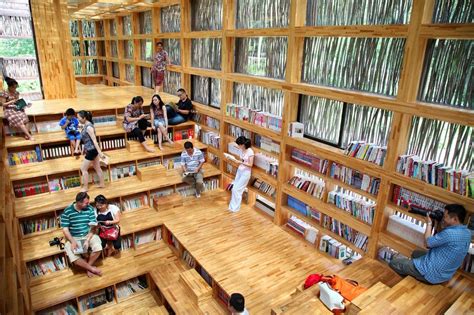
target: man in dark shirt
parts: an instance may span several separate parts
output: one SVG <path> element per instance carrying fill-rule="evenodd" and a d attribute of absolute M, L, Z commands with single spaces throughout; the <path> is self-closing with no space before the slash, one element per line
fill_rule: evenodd
<path fill-rule="evenodd" d="M 168 105 L 166 106 L 167 110 L 168 124 L 171 125 L 177 125 L 184 122 L 188 120 L 192 109 L 192 102 L 188 97 L 184 89 L 180 88 L 177 92 L 179 99 L 180 99 L 175 108 Z"/>

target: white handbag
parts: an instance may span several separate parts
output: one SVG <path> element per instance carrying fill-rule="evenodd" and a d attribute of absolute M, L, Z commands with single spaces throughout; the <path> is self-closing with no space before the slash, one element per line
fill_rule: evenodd
<path fill-rule="evenodd" d="M 320 295 L 320 299 L 327 308 L 332 311 L 339 310 L 344 310 L 345 306 L 344 305 L 344 300 L 343 296 L 338 293 L 337 291 L 333 290 L 331 286 L 328 283 L 324 282 L 319 282 Z"/>

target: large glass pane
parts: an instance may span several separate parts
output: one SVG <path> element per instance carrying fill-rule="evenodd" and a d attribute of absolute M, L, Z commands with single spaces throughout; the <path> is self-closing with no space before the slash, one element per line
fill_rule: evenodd
<path fill-rule="evenodd" d="M 132 65 L 126 64 L 125 67 L 125 77 L 126 81 L 133 83 L 134 83 L 135 79 L 135 67 Z"/>
<path fill-rule="evenodd" d="M 96 36 L 95 23 L 94 21 L 82 20 L 82 27 L 83 37 L 94 37 Z"/>
<path fill-rule="evenodd" d="M 98 67 L 97 60 L 95 59 L 87 59 L 89 60 L 85 60 L 86 73 L 87 75 L 92 74 L 97 74 L 98 72 Z"/>
<path fill-rule="evenodd" d="M 122 20 L 123 26 L 123 35 L 127 36 L 132 34 L 132 27 L 131 20 L 131 16 L 124 16 Z"/>
<path fill-rule="evenodd" d="M 70 26 L 70 31 L 71 37 L 79 37 L 79 32 L 78 21 L 76 20 L 71 20 L 69 24 Z M 5 25 L 4 23 L 1 24 Z M 2 18 L 4 18 L 3 16 Z"/>
<path fill-rule="evenodd" d="M 165 71 L 165 78 L 163 86 L 163 89 L 165 93 L 176 95 L 178 89 L 181 88 L 181 73 L 177 72 L 167 71 Z"/>
<path fill-rule="evenodd" d="M 150 11 L 146 11 L 144 12 L 140 12 L 139 15 L 139 24 L 140 34 L 151 34 L 152 32 L 152 12 Z"/>
<path fill-rule="evenodd" d="M 205 105 L 209 104 L 210 81 L 208 77 L 199 76 L 195 75 L 192 75 L 192 91 L 191 96 L 193 100 L 197 102 Z"/>
<path fill-rule="evenodd" d="M 235 82 L 233 86 L 233 103 L 249 108 L 266 112 L 282 117 L 283 107 L 284 95 L 283 91 L 258 86 Z"/>
<path fill-rule="evenodd" d="M 147 40 L 149 39 L 145 40 L 140 40 L 140 58 L 141 60 L 152 61 L 153 59 L 153 47 L 152 40 Z"/>
<path fill-rule="evenodd" d="M 313 37 L 305 39 L 305 44 L 302 77 L 303 82 L 312 84 L 367 92 L 392 96 L 397 95 L 400 74 L 404 51 L 405 39 L 401 38 L 360 38 L 338 37 Z"/>
<path fill-rule="evenodd" d="M 470 40 L 447 40 L 437 39 L 435 40 L 429 40 L 426 51 L 424 67 L 419 93 L 419 100 L 426 102 L 440 104 L 455 107 L 470 109 L 474 109 L 474 70 L 473 66 L 474 62 L 474 41 Z"/>
<path fill-rule="evenodd" d="M 178 39 L 164 39 L 163 42 L 165 51 L 167 51 L 167 52 L 172 64 L 177 65 L 181 65 L 180 40 Z"/>
<path fill-rule="evenodd" d="M 471 0 L 435 0 L 434 10 L 433 15 L 433 23 L 474 23 L 474 2 Z"/>
<path fill-rule="evenodd" d="M 221 70 L 221 53 L 222 49 L 221 44 L 221 38 L 201 38 L 199 39 L 192 39 L 192 58 L 191 63 L 192 67 L 204 68 L 217 70 Z"/>
<path fill-rule="evenodd" d="M 117 58 L 118 56 L 118 52 L 117 41 L 114 40 L 110 42 L 111 52 L 112 57 L 113 57 Z"/>
<path fill-rule="evenodd" d="M 191 3 L 191 30 L 194 31 L 217 30 L 222 30 L 222 19 L 223 11 L 222 0 L 192 0 Z"/>
<path fill-rule="evenodd" d="M 80 41 L 78 40 L 73 40 L 71 41 L 72 45 L 72 55 L 74 56 L 78 56 L 82 55 L 80 53 Z"/>
<path fill-rule="evenodd" d="M 150 68 L 144 67 L 140 67 L 141 73 L 141 84 L 146 87 L 153 88 L 152 85 L 152 81 Z"/>
<path fill-rule="evenodd" d="M 287 45 L 287 37 L 246 37 L 244 38 L 236 38 L 235 71 L 246 74 L 262 76 L 279 79 L 284 79 L 286 71 Z"/>
<path fill-rule="evenodd" d="M 96 41 L 91 41 L 85 40 L 84 43 L 84 55 L 87 56 L 97 56 L 97 54 Z"/>
<path fill-rule="evenodd" d="M 73 59 L 73 63 L 74 71 L 75 75 L 82 75 L 82 60 L 80 59 Z"/>
<path fill-rule="evenodd" d="M 104 24 L 103 20 L 99 20 L 101 21 L 97 21 L 97 26 L 96 24 L 97 28 L 96 35 L 98 37 L 103 37 L 105 36 L 104 31 Z"/>
<path fill-rule="evenodd" d="M 111 19 L 110 22 L 110 35 L 113 36 L 117 36 L 117 24 L 115 19 Z"/>
<path fill-rule="evenodd" d="M 210 106 L 218 108 L 220 108 L 221 102 L 221 80 L 219 79 L 214 78 L 210 78 L 211 82 L 211 89 Z"/>
<path fill-rule="evenodd" d="M 117 62 L 112 62 L 112 76 L 115 78 L 120 78 L 120 74 L 119 65 Z"/>
<path fill-rule="evenodd" d="M 124 58 L 127 59 L 133 59 L 134 49 L 133 40 L 129 40 L 127 41 L 123 41 L 124 49 Z"/>
<path fill-rule="evenodd" d="M 364 0 L 307 0 L 306 25 L 311 26 L 342 25 L 368 25 L 391 24 L 408 24 L 412 6 L 412 0 L 399 0 L 395 1 L 389 0 L 374 0 L 370 1 Z"/>
<path fill-rule="evenodd" d="M 164 33 L 180 32 L 180 7 L 179 5 L 175 5 L 173 6 L 165 7 L 161 9 L 161 32 Z"/>
<path fill-rule="evenodd" d="M 289 12 L 290 0 L 237 0 L 236 17 L 236 28 L 242 28 L 246 29 L 253 28 L 278 28 L 287 27 L 289 23 Z"/>

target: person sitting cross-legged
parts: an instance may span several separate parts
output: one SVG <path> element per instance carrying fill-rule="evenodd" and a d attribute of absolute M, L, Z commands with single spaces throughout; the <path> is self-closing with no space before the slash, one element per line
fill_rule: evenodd
<path fill-rule="evenodd" d="M 183 181 L 188 184 L 195 188 L 196 192 L 196 198 L 200 198 L 201 193 L 204 189 L 203 174 L 201 168 L 205 161 L 203 154 L 198 148 L 194 148 L 192 142 L 187 141 L 183 144 L 185 149 L 181 155 L 181 166 L 183 174 Z"/>
<path fill-rule="evenodd" d="M 60 220 L 64 235 L 67 240 L 65 247 L 66 253 L 71 263 L 86 270 L 89 277 L 96 275 L 101 276 L 102 271 L 93 265 L 99 256 L 102 250 L 101 240 L 98 235 L 94 233 L 97 223 L 94 208 L 89 205 L 89 195 L 85 192 L 81 192 L 76 195 L 76 201 L 67 207 L 61 216 Z M 87 259 L 82 258 L 81 254 L 87 254 L 90 248 L 92 252 Z"/>

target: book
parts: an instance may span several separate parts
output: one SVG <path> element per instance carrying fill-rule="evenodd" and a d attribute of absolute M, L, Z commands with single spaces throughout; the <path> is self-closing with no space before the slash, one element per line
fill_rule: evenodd
<path fill-rule="evenodd" d="M 235 157 L 235 156 L 225 152 L 223 153 L 226 158 L 233 161 L 238 161 Z"/>
<path fill-rule="evenodd" d="M 21 99 L 18 99 L 15 103 L 17 111 L 18 110 L 22 110 L 29 105 L 28 104 L 22 97 Z"/>
<path fill-rule="evenodd" d="M 73 251 L 74 254 L 82 254 L 87 253 L 88 247 L 86 247 L 84 246 L 86 241 L 85 237 L 84 239 L 76 239 L 76 241 L 78 245 L 78 247 L 74 250 Z"/>

